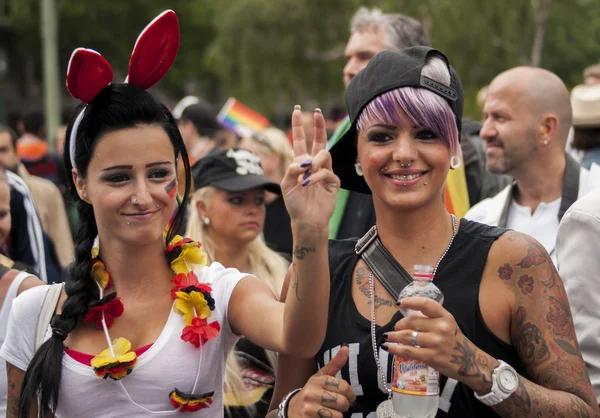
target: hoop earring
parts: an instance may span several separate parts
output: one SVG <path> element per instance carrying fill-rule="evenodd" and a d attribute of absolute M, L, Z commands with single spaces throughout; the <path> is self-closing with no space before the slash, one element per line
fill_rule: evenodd
<path fill-rule="evenodd" d="M 204 225 L 208 227 L 210 224 L 210 219 L 208 217 L 204 217 L 202 220 Z"/>
<path fill-rule="evenodd" d="M 357 175 L 362 177 L 364 173 L 363 170 L 361 163 L 357 163 L 354 165 L 355 169 Z"/>
<path fill-rule="evenodd" d="M 461 166 L 461 158 L 458 156 L 452 156 L 450 160 L 450 168 L 455 170 Z"/>

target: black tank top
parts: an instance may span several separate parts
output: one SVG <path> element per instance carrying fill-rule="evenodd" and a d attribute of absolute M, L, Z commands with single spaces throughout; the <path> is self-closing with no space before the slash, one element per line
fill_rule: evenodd
<path fill-rule="evenodd" d="M 330 241 L 329 254 L 331 288 L 328 326 L 325 340 L 316 357 L 320 368 L 333 357 L 344 343 L 349 345 L 350 355 L 348 362 L 337 376 L 346 380 L 353 388 L 357 397 L 357 403 L 343 416 L 349 418 L 376 418 L 376 407 L 388 398 L 374 359 L 370 331 L 370 321 L 360 314 L 353 300 L 351 291 L 353 270 L 360 257 L 353 252 L 357 239 Z M 464 335 L 485 352 L 512 365 L 521 375 L 526 376 L 524 368 L 513 347 L 496 337 L 485 324 L 481 314 L 478 299 L 480 282 L 491 245 L 505 230 L 462 219 L 458 233 L 451 247 L 439 266 L 434 282 L 441 290 L 445 297 L 443 305 L 454 317 Z M 465 418 L 472 417 L 498 417 L 494 411 L 474 398 L 473 391 L 465 385 L 442 375 L 441 379 L 440 402 L 437 417 Z M 387 386 L 391 387 L 393 356 L 379 348 L 380 361 L 386 374 Z M 377 347 L 381 346 L 383 333 L 390 331 L 402 316 L 398 311 L 389 323 L 376 329 Z"/>

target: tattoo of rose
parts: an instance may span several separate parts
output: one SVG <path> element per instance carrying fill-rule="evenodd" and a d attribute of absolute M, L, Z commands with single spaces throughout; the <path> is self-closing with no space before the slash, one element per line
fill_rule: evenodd
<path fill-rule="evenodd" d="M 532 293 L 533 289 L 534 283 L 533 277 L 526 275 L 522 275 L 519 279 L 518 285 L 521 290 L 522 294 L 528 294 Z"/>
<path fill-rule="evenodd" d="M 513 271 L 512 267 L 508 264 L 504 264 L 504 265 L 499 267 L 498 272 L 499 278 L 506 281 L 510 280 L 512 276 Z"/>

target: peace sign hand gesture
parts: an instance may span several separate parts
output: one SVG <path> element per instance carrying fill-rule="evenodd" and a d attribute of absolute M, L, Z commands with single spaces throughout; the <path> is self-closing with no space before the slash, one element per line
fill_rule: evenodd
<path fill-rule="evenodd" d="M 281 184 L 284 200 L 292 221 L 294 223 L 319 229 L 328 227 L 329 221 L 336 204 L 337 195 L 340 185 L 340 180 L 332 171 L 331 155 L 326 149 L 327 138 L 324 118 L 320 110 L 316 109 L 314 115 L 314 127 L 315 137 L 310 155 L 308 151 L 306 137 L 302 123 L 302 113 L 299 106 L 295 106 L 292 116 L 292 125 L 294 160 L 288 169 Z"/>

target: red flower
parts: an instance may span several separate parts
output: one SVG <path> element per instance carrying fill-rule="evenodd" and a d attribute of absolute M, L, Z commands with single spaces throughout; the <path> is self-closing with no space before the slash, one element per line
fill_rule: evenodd
<path fill-rule="evenodd" d="M 499 278 L 503 280 L 510 280 L 512 275 L 513 271 L 512 267 L 508 264 L 504 264 L 504 265 L 499 267 L 498 272 Z"/>
<path fill-rule="evenodd" d="M 522 275 L 519 280 L 518 285 L 521 290 L 522 294 L 527 294 L 532 293 L 534 285 L 534 282 L 533 277 L 526 275 Z"/>
<path fill-rule="evenodd" d="M 102 329 L 102 313 L 104 313 L 104 318 L 106 322 L 107 328 L 111 327 L 115 318 L 123 314 L 124 310 L 124 307 L 120 297 L 116 297 L 116 293 L 112 293 L 94 304 L 90 307 L 84 319 L 84 323 L 89 323 L 94 322 L 98 328 Z"/>
<path fill-rule="evenodd" d="M 208 323 L 206 319 L 201 319 L 196 317 L 192 319 L 192 324 L 183 329 L 181 337 L 182 340 L 191 343 L 198 348 L 207 341 L 218 336 L 220 329 L 220 324 L 216 321 Z"/>
<path fill-rule="evenodd" d="M 174 301 L 177 297 L 176 292 L 184 290 L 191 286 L 195 287 L 201 292 L 210 294 L 212 291 L 211 285 L 207 284 L 198 282 L 198 277 L 192 270 L 186 274 L 182 273 L 176 274 L 173 280 L 170 281 L 175 285 L 171 290 L 171 296 Z"/>

